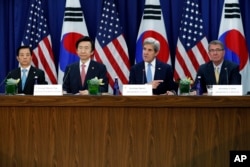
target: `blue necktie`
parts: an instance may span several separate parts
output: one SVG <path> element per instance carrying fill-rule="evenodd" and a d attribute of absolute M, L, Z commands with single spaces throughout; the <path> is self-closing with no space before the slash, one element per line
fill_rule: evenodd
<path fill-rule="evenodd" d="M 25 82 L 26 84 L 27 74 L 26 76 L 27 69 L 22 69 L 22 80 L 21 78 L 22 82 L 22 90 L 24 90 Z"/>
<path fill-rule="evenodd" d="M 151 68 L 152 64 L 149 63 L 148 65 L 147 72 L 147 81 L 148 83 L 152 82 L 152 75 Z"/>

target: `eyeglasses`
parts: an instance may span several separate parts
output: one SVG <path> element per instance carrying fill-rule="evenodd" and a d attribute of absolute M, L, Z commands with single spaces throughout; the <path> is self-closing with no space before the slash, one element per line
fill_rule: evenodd
<path fill-rule="evenodd" d="M 225 49 L 210 49 L 209 52 L 212 53 L 216 52 L 216 53 L 224 50 Z"/>

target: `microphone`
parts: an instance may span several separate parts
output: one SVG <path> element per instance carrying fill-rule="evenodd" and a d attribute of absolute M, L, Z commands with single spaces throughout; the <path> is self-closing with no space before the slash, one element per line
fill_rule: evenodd
<path fill-rule="evenodd" d="M 38 84 L 38 80 L 37 82 L 38 79 L 38 76 L 34 76 L 34 85 L 37 85 Z"/>
<path fill-rule="evenodd" d="M 36 71 L 34 71 L 33 73 L 34 75 L 34 79 L 33 77 L 34 81 L 34 85 L 37 85 L 38 83 L 38 76 L 36 75 Z"/>
<path fill-rule="evenodd" d="M 144 77 L 145 79 L 145 69 L 142 69 L 142 74 L 143 72 L 142 79 L 142 84 L 145 84 Z"/>
<path fill-rule="evenodd" d="M 11 71 L 10 71 L 0 84 L 1 87 L 2 85 L 7 79 L 11 73 Z"/>
<path fill-rule="evenodd" d="M 65 76 L 64 74 L 62 85 L 62 88 L 66 80 L 67 79 L 71 69 L 70 66 L 67 72 Z"/>
<path fill-rule="evenodd" d="M 224 69 L 226 72 L 226 84 L 228 85 L 229 84 L 228 73 L 227 67 L 224 68 Z"/>

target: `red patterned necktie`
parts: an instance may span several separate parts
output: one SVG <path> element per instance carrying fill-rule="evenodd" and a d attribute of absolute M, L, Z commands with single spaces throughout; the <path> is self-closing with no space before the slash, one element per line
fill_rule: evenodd
<path fill-rule="evenodd" d="M 86 65 L 84 64 L 82 64 L 81 77 L 82 85 L 84 85 L 85 77 L 86 77 L 85 68 Z"/>

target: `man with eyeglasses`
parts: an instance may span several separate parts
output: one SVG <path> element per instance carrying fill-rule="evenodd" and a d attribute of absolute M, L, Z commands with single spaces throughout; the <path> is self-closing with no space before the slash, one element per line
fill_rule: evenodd
<path fill-rule="evenodd" d="M 210 61 L 200 66 L 197 73 L 194 85 L 192 89 L 196 91 L 196 85 L 198 80 L 198 76 L 200 76 L 200 80 L 201 86 L 203 93 L 207 93 L 206 85 L 217 85 L 215 84 L 222 85 L 240 85 L 241 83 L 241 76 L 239 72 L 239 65 L 236 64 L 230 61 L 224 59 L 225 52 L 224 48 L 224 44 L 220 41 L 218 40 L 214 40 L 209 43 L 208 50 L 208 52 L 210 57 Z"/>

